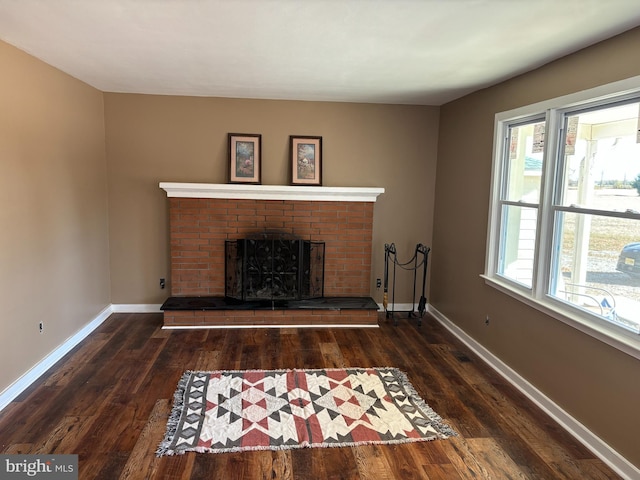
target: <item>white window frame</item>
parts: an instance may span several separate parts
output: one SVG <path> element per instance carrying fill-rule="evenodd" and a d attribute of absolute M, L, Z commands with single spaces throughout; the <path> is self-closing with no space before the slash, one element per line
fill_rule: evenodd
<path fill-rule="evenodd" d="M 557 184 L 554 169 L 563 132 L 562 120 L 564 113 L 589 106 L 604 105 L 640 96 L 640 76 L 580 92 L 495 114 L 493 160 L 487 238 L 484 279 L 486 284 L 544 313 L 640 360 L 640 335 L 625 329 L 605 320 L 596 318 L 547 294 L 549 284 L 554 213 L 553 198 Z M 546 120 L 543 173 L 538 211 L 537 236 L 535 246 L 532 288 L 527 287 L 498 274 L 501 219 L 501 205 L 510 203 L 500 199 L 503 186 L 503 168 L 505 139 L 510 125 L 542 117 Z M 529 206 L 524 203 L 518 203 L 523 207 Z"/>

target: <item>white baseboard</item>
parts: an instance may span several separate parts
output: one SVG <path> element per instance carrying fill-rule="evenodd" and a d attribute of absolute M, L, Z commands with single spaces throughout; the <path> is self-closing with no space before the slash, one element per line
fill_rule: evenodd
<path fill-rule="evenodd" d="M 90 334 L 94 330 L 106 320 L 113 311 L 111 304 L 102 310 L 96 317 L 30 369 L 20 377 L 12 384 L 0 393 L 0 412 L 12 401 L 32 384 L 50 368 Z"/>
<path fill-rule="evenodd" d="M 623 478 L 631 480 L 640 478 L 640 469 L 630 462 L 605 442 L 593 433 L 534 386 L 471 337 L 440 312 L 432 306 L 428 304 L 428 311 L 448 330 L 491 367 L 551 417 L 573 436 Z"/>
<path fill-rule="evenodd" d="M 397 304 L 388 303 L 387 307 L 387 311 L 391 312 L 392 311 L 399 314 L 408 312 L 413 311 L 417 311 L 418 306 L 417 304 L 413 305 L 409 303 L 395 303 Z M 384 307 L 382 303 L 378 303 L 379 310 L 384 312 Z"/>
<path fill-rule="evenodd" d="M 159 313 L 161 312 L 160 308 L 163 304 L 113 304 L 111 305 L 113 313 Z"/>

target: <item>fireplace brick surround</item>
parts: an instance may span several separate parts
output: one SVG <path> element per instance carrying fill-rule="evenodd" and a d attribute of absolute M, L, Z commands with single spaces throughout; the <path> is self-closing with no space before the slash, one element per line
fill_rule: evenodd
<path fill-rule="evenodd" d="M 325 242 L 324 297 L 368 297 L 370 293 L 370 281 L 372 253 L 373 210 L 375 199 L 384 189 L 305 187 L 284 187 L 252 185 L 179 184 L 161 183 L 160 187 L 166 190 L 169 198 L 169 212 L 171 271 L 171 296 L 176 297 L 224 297 L 225 242 L 263 233 L 276 233 L 307 240 Z M 349 325 L 354 324 L 377 325 L 377 311 L 369 309 L 314 309 L 288 310 L 164 310 L 164 323 L 166 327 L 196 327 L 232 325 Z"/>

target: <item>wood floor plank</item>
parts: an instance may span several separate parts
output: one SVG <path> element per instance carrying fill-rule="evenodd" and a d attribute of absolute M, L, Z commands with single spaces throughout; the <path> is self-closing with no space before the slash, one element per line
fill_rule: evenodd
<path fill-rule="evenodd" d="M 280 336 L 279 349 L 280 347 L 280 357 L 277 363 L 277 368 L 303 368 L 304 364 L 300 357 L 299 353 L 302 348 L 301 340 L 299 336 L 300 329 L 287 328 L 282 330 L 282 334 Z"/>
<path fill-rule="evenodd" d="M 66 386 L 77 370 L 82 367 L 95 355 L 97 351 L 104 347 L 109 340 L 109 335 L 106 333 L 100 333 L 90 342 L 82 343 L 75 352 L 70 352 L 74 358 L 75 362 L 63 362 L 59 368 L 53 370 L 44 383 L 47 386 Z"/>
<path fill-rule="evenodd" d="M 242 478 L 257 478 L 264 479 L 271 478 L 273 474 L 273 459 L 272 452 L 268 451 L 255 451 L 248 455 L 244 455 L 242 465 Z"/>
<path fill-rule="evenodd" d="M 191 479 L 233 480 L 242 478 L 243 470 L 242 463 L 239 456 L 235 454 L 215 455 L 200 455 L 193 453 L 185 454 L 193 457 L 193 465 L 191 473 Z M 171 462 L 172 458 L 164 457 L 163 462 Z"/>
<path fill-rule="evenodd" d="M 619 478 L 612 470 L 485 364 L 428 315 L 419 328 L 416 319 L 398 318 L 398 325 L 381 315 L 379 329 L 327 328 L 163 330 L 160 314 L 113 314 L 59 363 L 0 412 L 0 453 L 78 453 L 81 478 L 194 480 L 199 479 L 423 479 L 571 479 L 598 480 Z M 378 445 L 219 454 L 196 454 L 156 457 L 155 452 L 164 435 L 177 384 L 185 370 L 221 370 L 358 367 L 396 367 L 404 371 L 418 392 L 460 435 L 447 440 L 394 445 Z"/>
<path fill-rule="evenodd" d="M 232 329 L 227 331 L 223 344 L 222 349 L 224 352 L 223 364 L 222 369 L 237 370 L 242 368 L 241 358 L 242 352 L 242 337 L 243 331 L 238 329 Z"/>
<path fill-rule="evenodd" d="M 326 478 L 326 473 L 324 470 L 324 465 L 318 462 L 317 457 L 310 449 L 303 449 L 292 452 L 292 466 L 291 470 L 294 478 L 304 480 L 318 478 L 316 479 Z M 316 463 L 314 466 L 314 458 L 316 458 Z"/>
<path fill-rule="evenodd" d="M 150 338 L 142 351 L 136 351 L 135 361 L 143 363 L 144 371 L 136 370 L 137 376 L 133 381 L 131 388 L 132 393 L 134 394 L 138 393 L 140 387 L 146 378 L 149 376 L 154 364 L 158 357 L 165 347 L 167 340 L 166 338 L 160 339 Z"/>
<path fill-rule="evenodd" d="M 319 452 L 313 452 L 314 464 L 319 463 L 323 465 L 324 471 L 324 478 L 329 479 L 351 479 L 355 480 L 360 478 L 360 477 L 352 448 L 331 448 L 315 449 Z"/>
<path fill-rule="evenodd" d="M 360 478 L 364 480 L 394 480 L 395 476 L 388 462 L 379 445 L 361 445 L 353 448 L 353 452 Z"/>
<path fill-rule="evenodd" d="M 6 454 L 33 454 L 35 450 L 34 444 L 28 443 L 17 443 L 6 446 L 1 453 Z"/>
<path fill-rule="evenodd" d="M 270 454 L 264 457 L 265 462 L 264 467 L 262 470 L 265 474 L 264 479 L 272 479 L 293 480 L 294 478 L 291 469 L 291 450 L 277 450 L 279 451 L 267 452 Z"/>
<path fill-rule="evenodd" d="M 427 465 L 423 465 L 423 469 L 429 479 L 430 480 L 458 480 L 463 479 L 452 464 L 439 465 L 429 464 Z"/>
<path fill-rule="evenodd" d="M 46 441 L 34 449 L 32 453 L 37 454 L 60 453 L 74 450 L 80 441 L 80 439 L 90 427 L 94 420 L 94 416 L 66 416 L 51 430 Z"/>
<path fill-rule="evenodd" d="M 131 451 L 120 475 L 119 479 L 135 478 L 136 474 L 143 478 L 153 478 L 154 474 L 158 467 L 159 459 L 155 456 L 155 452 L 164 435 L 166 429 L 165 424 L 171 407 L 167 399 L 161 399 L 156 402 L 145 426 L 140 434 L 136 443 Z"/>
<path fill-rule="evenodd" d="M 129 456 L 129 452 L 112 452 L 105 455 L 104 461 L 96 465 L 100 470 L 94 475 L 91 478 L 95 480 L 113 480 L 119 476 Z"/>
<path fill-rule="evenodd" d="M 386 460 L 390 466 L 391 472 L 395 478 L 399 478 L 411 480 L 414 479 L 426 479 L 428 478 L 425 471 L 416 464 L 415 460 L 410 451 L 410 448 L 405 448 L 405 445 L 389 445 L 381 449 L 386 458 Z"/>
<path fill-rule="evenodd" d="M 265 339 L 265 347 L 264 354 L 262 357 L 262 368 L 268 370 L 273 370 L 281 367 L 280 357 L 281 347 L 281 337 L 279 329 L 267 329 L 267 335 Z"/>
<path fill-rule="evenodd" d="M 480 459 L 482 464 L 486 465 L 491 473 L 491 478 L 506 478 L 522 480 L 526 480 L 526 475 L 522 472 L 517 464 L 509 457 L 495 440 L 491 438 L 475 438 L 466 440 L 475 458 Z"/>
<path fill-rule="evenodd" d="M 195 463 L 195 454 L 187 454 L 185 455 L 178 455 L 171 457 L 171 461 L 167 461 L 167 459 L 161 459 L 158 464 L 157 470 L 151 478 L 190 479 L 193 475 L 193 467 Z M 126 478 L 139 478 L 139 474 L 134 472 L 132 476 Z M 201 477 L 205 479 L 209 477 Z"/>
<path fill-rule="evenodd" d="M 222 350 L 204 350 L 200 352 L 200 353 L 193 367 L 193 370 L 198 371 L 208 371 L 219 370 L 223 354 Z"/>
<path fill-rule="evenodd" d="M 473 449 L 469 444 L 469 440 L 461 437 L 449 439 L 443 447 L 453 465 L 460 476 L 464 479 L 478 479 L 503 478 L 492 475 L 493 468 L 482 461 L 484 459 L 474 456 Z"/>
<path fill-rule="evenodd" d="M 334 342 L 331 343 L 323 342 L 318 345 L 323 359 L 323 363 L 325 368 L 343 368 L 347 367 L 347 365 L 340 349 Z"/>

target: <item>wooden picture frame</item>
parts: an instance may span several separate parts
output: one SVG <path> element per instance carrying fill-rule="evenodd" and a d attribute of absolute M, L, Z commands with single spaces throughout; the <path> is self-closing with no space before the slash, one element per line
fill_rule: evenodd
<path fill-rule="evenodd" d="M 318 186 L 322 185 L 322 136 L 290 136 L 290 157 L 292 176 L 291 183 L 294 185 L 313 185 Z"/>
<path fill-rule="evenodd" d="M 261 159 L 262 155 L 261 138 L 261 134 L 228 133 L 228 140 L 229 168 L 229 183 L 238 183 L 261 184 Z"/>

